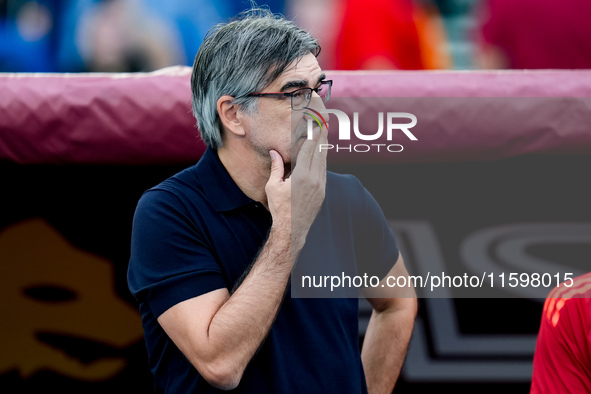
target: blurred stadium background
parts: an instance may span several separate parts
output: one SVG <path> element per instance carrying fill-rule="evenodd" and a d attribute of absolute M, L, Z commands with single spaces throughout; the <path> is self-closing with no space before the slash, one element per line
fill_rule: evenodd
<path fill-rule="evenodd" d="M 216 23 L 226 21 L 251 5 L 244 0 L 213 1 L 207 0 L 39 0 L 0 0 L 0 72 L 16 72 L 149 71 L 172 65 L 190 65 L 205 34 Z M 259 1 L 259 5 L 268 5 L 272 11 L 285 14 L 313 32 L 320 39 L 324 49 L 322 60 L 329 69 L 372 68 L 405 68 L 474 69 L 483 65 L 478 59 L 479 33 L 486 22 L 482 9 L 486 8 L 483 0 L 369 0 L 362 2 L 355 0 L 274 0 Z M 373 26 L 371 33 L 386 37 L 372 46 L 374 51 L 389 51 L 397 57 L 404 51 L 406 59 L 359 64 L 351 64 L 346 57 L 356 56 L 354 47 L 372 37 L 356 37 L 355 42 L 346 42 L 348 50 L 342 50 L 340 41 L 347 38 L 347 31 L 356 26 Z M 562 2 L 560 8 L 575 8 L 572 0 Z M 545 0 L 537 5 L 553 2 Z M 521 0 L 522 3 L 533 3 L 528 0 Z M 499 12 L 498 19 L 506 17 Z"/>
<path fill-rule="evenodd" d="M 590 68 L 591 38 L 586 23 L 591 14 L 591 4 L 585 0 L 268 0 L 257 3 L 293 19 L 320 39 L 323 48 L 322 65 L 325 69 L 446 69 L 465 70 L 483 68 Z M 91 72 L 96 71 L 119 72 L 150 71 L 172 65 L 190 65 L 206 32 L 217 23 L 227 21 L 251 5 L 247 0 L 214 1 L 210 0 L 39 0 L 0 0 L 0 72 Z"/>

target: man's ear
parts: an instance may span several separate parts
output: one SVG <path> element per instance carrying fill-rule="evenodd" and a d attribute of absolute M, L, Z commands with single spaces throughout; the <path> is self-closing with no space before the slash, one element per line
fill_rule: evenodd
<path fill-rule="evenodd" d="M 217 111 L 224 128 L 229 132 L 239 136 L 244 136 L 245 132 L 243 120 L 240 112 L 239 111 L 240 107 L 233 102 L 234 98 L 228 95 L 224 95 L 217 100 Z"/>

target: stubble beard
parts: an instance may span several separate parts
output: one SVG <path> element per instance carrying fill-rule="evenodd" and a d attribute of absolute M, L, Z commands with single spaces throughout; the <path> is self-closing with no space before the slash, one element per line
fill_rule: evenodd
<path fill-rule="evenodd" d="M 284 178 L 286 178 L 290 175 L 292 171 L 292 167 L 296 165 L 291 160 L 296 158 L 293 155 L 294 152 L 293 145 L 290 145 L 290 149 L 289 154 L 284 154 L 286 152 L 276 146 L 271 146 L 255 137 L 248 142 L 251 148 L 259 158 L 263 168 L 270 169 L 271 165 L 271 160 L 269 152 L 272 149 L 277 151 L 281 156 L 284 163 Z M 254 133 L 253 136 L 258 136 L 258 133 Z"/>
<path fill-rule="evenodd" d="M 257 137 L 262 134 L 257 132 L 250 134 L 254 137 L 249 140 L 250 147 L 261 160 L 262 165 L 266 168 L 270 168 L 271 164 L 271 160 L 269 150 L 273 149 L 279 152 L 282 157 L 284 164 L 284 178 L 288 177 L 296 166 L 298 154 L 307 137 L 307 123 L 302 122 L 301 126 L 291 133 L 291 137 L 289 143 L 289 150 L 288 154 L 277 146 L 271 146 L 267 143 L 259 138 Z M 287 146 L 287 141 L 283 141 L 282 145 Z"/>

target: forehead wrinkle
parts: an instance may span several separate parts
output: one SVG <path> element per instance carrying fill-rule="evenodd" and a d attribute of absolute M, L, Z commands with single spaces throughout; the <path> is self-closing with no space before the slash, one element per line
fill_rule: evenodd
<path fill-rule="evenodd" d="M 278 82 L 284 78 L 287 82 L 282 82 L 280 90 L 281 92 L 291 88 L 316 87 L 320 82 L 326 78 L 325 73 L 323 73 L 317 62 L 307 65 L 301 66 L 301 62 L 307 55 L 306 56 L 296 59 L 291 66 L 288 65 L 281 75 L 277 79 Z M 316 74 L 316 72 L 320 72 L 321 74 L 316 83 L 310 86 L 310 81 L 305 77 L 309 74 Z M 291 72 L 294 73 L 290 76 L 286 74 Z"/>

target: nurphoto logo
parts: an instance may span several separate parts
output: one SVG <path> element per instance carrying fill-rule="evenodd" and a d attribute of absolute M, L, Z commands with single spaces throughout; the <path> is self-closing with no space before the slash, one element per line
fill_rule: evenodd
<path fill-rule="evenodd" d="M 401 132 L 412 141 L 417 141 L 416 136 L 409 130 L 418 124 L 416 116 L 410 113 L 402 112 L 387 112 L 385 116 L 383 112 L 378 112 L 378 128 L 376 132 L 365 133 L 359 130 L 359 112 L 353 112 L 353 128 L 354 138 L 364 141 L 373 141 L 376 143 L 346 144 L 319 144 L 319 151 L 333 149 L 337 151 L 343 150 L 351 152 L 357 152 L 362 153 L 374 150 L 378 152 L 382 149 L 393 153 L 402 152 L 403 148 L 402 144 L 397 144 L 377 143 L 384 133 L 384 123 L 386 123 L 386 141 L 390 142 L 393 138 L 394 132 Z M 313 139 L 313 120 L 320 126 L 328 128 L 326 118 L 322 114 L 327 115 L 332 114 L 336 116 L 338 121 L 338 137 L 339 141 L 351 141 L 352 137 L 351 132 L 351 122 L 349 117 L 344 111 L 333 109 L 327 109 L 319 111 L 306 107 L 311 113 L 305 112 L 313 119 L 308 119 L 307 128 L 307 139 Z M 404 123 L 398 123 L 402 119 L 406 119 L 411 121 Z"/>

